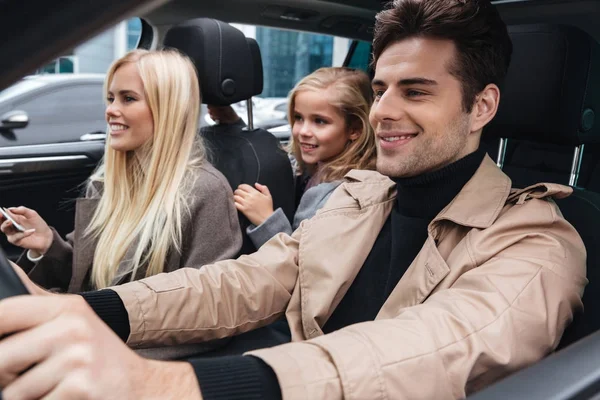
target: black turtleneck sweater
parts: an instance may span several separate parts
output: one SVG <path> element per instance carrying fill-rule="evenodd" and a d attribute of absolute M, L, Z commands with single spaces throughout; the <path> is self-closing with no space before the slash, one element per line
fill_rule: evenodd
<path fill-rule="evenodd" d="M 355 323 L 373 320 L 426 241 L 428 225 L 439 212 L 453 199 L 472 176 L 483 160 L 484 151 L 477 151 L 456 162 L 436 171 L 410 178 L 395 178 L 397 189 L 397 198 L 392 210 L 377 238 L 363 266 L 340 303 L 323 328 L 324 333 L 329 333 Z"/>
<path fill-rule="evenodd" d="M 439 170 L 411 178 L 394 179 L 397 185 L 397 198 L 392 210 L 361 269 L 341 302 L 323 328 L 324 333 L 328 333 L 358 322 L 373 320 L 427 239 L 427 225 L 455 197 L 481 164 L 485 153 L 479 150 Z M 225 357 L 190 360 L 199 382 L 203 398 L 207 400 L 236 399 L 256 399 L 281 400 L 281 394 L 276 376 L 271 368 L 260 359 L 250 356 L 229 356 Z M 125 340 L 129 335 L 129 329 L 127 311 L 117 294 L 110 290 L 83 294 L 87 301 L 103 320 Z"/>

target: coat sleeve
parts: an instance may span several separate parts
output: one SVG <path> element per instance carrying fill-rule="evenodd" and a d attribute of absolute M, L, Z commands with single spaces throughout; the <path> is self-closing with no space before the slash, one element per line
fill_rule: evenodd
<path fill-rule="evenodd" d="M 288 344 L 250 353 L 268 363 L 275 370 L 284 399 L 451 399 L 462 398 L 500 378 L 538 361 L 557 346 L 564 330 L 572 319 L 574 310 L 582 307 L 581 298 L 586 281 L 585 276 L 586 260 L 584 246 L 576 230 L 553 210 L 554 218 L 512 230 L 513 243 L 462 275 L 448 288 L 437 291 L 421 304 L 406 308 L 387 318 L 352 325 L 332 333 L 305 342 Z M 553 203 L 535 199 L 551 207 Z"/>
<path fill-rule="evenodd" d="M 242 256 L 236 260 L 225 260 L 199 268 L 183 268 L 170 273 L 163 273 L 142 280 L 121 285 L 112 288 L 120 297 L 128 313 L 130 325 L 130 335 L 126 343 L 131 347 L 138 348 L 203 342 L 232 336 L 272 323 L 284 314 L 296 284 L 298 273 L 298 237 L 279 234 L 253 254 Z"/>
<path fill-rule="evenodd" d="M 216 170 L 204 170 L 197 178 L 191 202 L 189 228 L 183 231 L 183 245 L 181 257 L 181 267 L 199 268 L 207 264 L 211 264 L 217 261 L 237 257 L 242 244 L 242 236 L 237 213 L 234 203 L 232 191 L 226 180 Z"/>
<path fill-rule="evenodd" d="M 25 250 L 17 261 L 17 264 L 28 274 L 29 278 L 37 284 L 49 290 L 60 292 L 66 292 L 70 282 L 72 274 L 73 252 L 73 232 L 69 233 L 64 240 L 53 227 L 51 228 L 53 236 L 52 244 L 42 259 L 37 262 L 30 261 L 27 256 L 27 250 Z"/>
<path fill-rule="evenodd" d="M 64 240 L 57 231 L 51 227 L 53 238 L 52 244 L 42 259 L 37 262 L 30 261 L 27 256 L 27 250 L 23 252 L 16 263 L 28 274 L 29 278 L 37 284 L 49 290 L 60 292 L 67 292 L 73 272 L 74 236 L 74 232 L 68 233 Z M 99 186 L 88 185 L 86 189 L 85 198 L 95 198 L 100 196 Z"/>
<path fill-rule="evenodd" d="M 290 235 L 292 234 L 292 226 L 280 207 L 260 225 L 256 226 L 252 224 L 247 228 L 246 232 L 257 249 L 261 247 L 265 243 L 278 233 L 284 233 Z"/>

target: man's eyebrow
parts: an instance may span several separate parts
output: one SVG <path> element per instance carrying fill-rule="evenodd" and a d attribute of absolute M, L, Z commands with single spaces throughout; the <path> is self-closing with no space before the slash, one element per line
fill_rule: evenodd
<path fill-rule="evenodd" d="M 411 85 L 427 85 L 431 86 L 433 85 L 437 85 L 437 81 L 429 79 L 420 77 L 416 77 L 414 78 L 409 78 L 403 79 L 398 82 L 398 84 L 402 86 Z"/>
<path fill-rule="evenodd" d="M 401 79 L 398 83 L 399 86 L 418 85 L 426 85 L 431 86 L 439 84 L 434 80 L 429 79 L 421 77 L 415 77 L 413 78 L 409 78 Z M 372 86 L 386 86 L 385 82 L 379 79 L 374 79 L 372 82 Z"/>

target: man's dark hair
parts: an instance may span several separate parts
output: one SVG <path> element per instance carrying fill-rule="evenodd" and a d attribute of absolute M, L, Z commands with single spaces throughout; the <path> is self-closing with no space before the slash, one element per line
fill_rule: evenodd
<path fill-rule="evenodd" d="M 449 72 L 461 82 L 463 107 L 466 112 L 470 112 L 474 103 L 476 95 L 491 83 L 501 86 L 507 72 L 512 52 L 512 43 L 505 24 L 501 19 L 497 10 L 488 0 L 393 0 L 386 10 L 380 12 L 376 17 L 373 45 L 373 67 L 388 45 L 410 37 L 418 37 L 453 40 L 457 50 L 456 59 L 448 66 Z"/>

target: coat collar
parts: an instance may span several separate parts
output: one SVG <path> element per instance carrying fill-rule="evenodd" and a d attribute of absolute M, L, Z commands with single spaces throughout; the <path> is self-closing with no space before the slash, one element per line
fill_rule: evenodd
<path fill-rule="evenodd" d="M 432 222 L 443 220 L 448 220 L 460 225 L 475 228 L 487 228 L 495 221 L 511 192 L 511 179 L 499 169 L 487 154 L 473 176 L 465 185 L 454 199 L 436 216 Z M 396 184 L 388 177 L 372 171 L 352 170 L 346 176 L 345 186 L 348 192 L 358 203 L 360 208 L 396 198 Z"/>
<path fill-rule="evenodd" d="M 511 191 L 511 187 L 512 183 L 510 179 L 493 161 L 487 154 L 471 179 L 465 185 L 454 199 L 436 216 L 432 222 L 443 220 L 448 220 L 463 226 L 482 229 L 490 227 L 497 218 L 504 205 Z"/>

